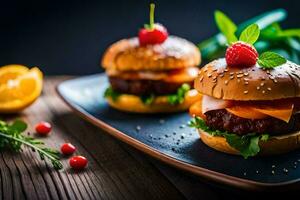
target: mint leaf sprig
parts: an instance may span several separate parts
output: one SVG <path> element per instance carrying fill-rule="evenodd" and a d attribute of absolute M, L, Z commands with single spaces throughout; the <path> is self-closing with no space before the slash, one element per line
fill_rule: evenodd
<path fill-rule="evenodd" d="M 231 19 L 222 12 L 217 10 L 215 13 L 215 18 L 217 26 L 226 38 L 229 45 L 230 45 L 236 42 L 241 41 L 247 43 L 253 46 L 258 39 L 260 35 L 260 30 L 258 25 L 254 23 L 248 26 L 242 31 L 238 40 L 235 34 L 237 30 L 237 27 Z M 287 60 L 282 56 L 274 52 L 264 52 L 259 57 L 257 61 L 261 68 L 264 68 L 271 69 L 287 62 Z M 298 33 L 298 30 L 294 29 L 296 30 L 291 31 L 293 34 Z"/>
<path fill-rule="evenodd" d="M 199 117 L 195 117 L 190 121 L 189 126 L 195 128 L 200 129 L 213 136 L 217 136 L 224 137 L 229 145 L 240 152 L 241 155 L 246 159 L 249 157 L 257 155 L 260 152 L 259 141 L 266 141 L 270 138 L 268 134 L 258 135 L 254 133 L 250 133 L 246 135 L 240 136 L 232 133 L 228 133 L 227 131 L 214 130 L 209 127 L 205 124 L 204 120 Z"/>
<path fill-rule="evenodd" d="M 22 146 L 24 145 L 29 147 L 34 151 L 38 152 L 39 156 L 43 160 L 46 158 L 50 160 L 54 168 L 58 170 L 63 168 L 63 164 L 59 161 L 59 157 L 60 153 L 58 151 L 44 146 L 44 143 L 41 141 L 28 136 L 26 136 L 22 134 L 27 128 L 27 124 L 24 122 L 20 120 L 16 120 L 10 125 L 3 121 L 0 121 L 0 149 L 7 148 L 11 149 L 14 151 L 18 152 L 22 151 Z"/>

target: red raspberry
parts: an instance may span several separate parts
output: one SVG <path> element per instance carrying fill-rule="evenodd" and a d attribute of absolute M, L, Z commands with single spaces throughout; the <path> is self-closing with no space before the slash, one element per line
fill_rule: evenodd
<path fill-rule="evenodd" d="M 236 42 L 228 48 L 227 48 L 225 56 L 226 57 L 226 61 L 228 66 L 241 67 L 250 67 L 256 64 L 256 62 L 258 58 L 258 54 L 255 48 L 249 44 L 242 42 Z"/>

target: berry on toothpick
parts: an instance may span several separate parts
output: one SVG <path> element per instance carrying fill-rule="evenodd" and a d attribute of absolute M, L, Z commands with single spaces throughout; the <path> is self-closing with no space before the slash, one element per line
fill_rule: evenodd
<path fill-rule="evenodd" d="M 146 24 L 144 28 L 140 29 L 140 30 L 138 34 L 139 42 L 142 46 L 150 44 L 151 45 L 156 44 L 160 44 L 164 42 L 167 39 L 168 35 L 167 29 L 164 26 L 160 24 L 154 23 L 154 14 L 155 6 L 152 2 L 152 4 L 150 4 L 150 19 L 149 24 Z"/>
<path fill-rule="evenodd" d="M 228 66 L 237 67 L 250 67 L 256 64 L 256 62 L 258 58 L 258 54 L 255 48 L 251 45 L 247 43 L 238 41 L 240 42 L 233 43 L 230 47 L 227 48 L 225 56 L 226 60 Z"/>
<path fill-rule="evenodd" d="M 62 154 L 66 155 L 70 155 L 74 153 L 76 151 L 76 147 L 74 146 L 70 143 L 64 143 L 63 145 L 62 143 L 61 150 Z"/>
<path fill-rule="evenodd" d="M 45 136 L 49 134 L 52 128 L 51 124 L 47 122 L 41 121 L 43 122 L 38 123 L 35 127 L 36 133 L 42 136 Z"/>
<path fill-rule="evenodd" d="M 74 169 L 76 170 L 80 170 L 85 168 L 87 165 L 88 161 L 85 157 L 81 156 L 73 156 L 69 161 L 70 166 Z"/>

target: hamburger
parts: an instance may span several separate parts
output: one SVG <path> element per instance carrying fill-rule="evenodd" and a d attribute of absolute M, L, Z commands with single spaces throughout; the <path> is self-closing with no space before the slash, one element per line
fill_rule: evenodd
<path fill-rule="evenodd" d="M 214 149 L 225 153 L 242 155 L 246 158 L 257 155 L 269 155 L 285 153 L 300 148 L 300 66 L 289 61 L 277 54 L 272 52 L 267 52 L 263 53 L 259 56 L 253 45 L 242 41 L 235 41 L 226 51 L 225 58 L 220 58 L 209 63 L 200 70 L 199 74 L 194 83 L 195 88 L 202 96 L 201 100 L 196 103 L 190 108 L 190 112 L 194 117 L 190 125 L 198 129 L 202 142 Z"/>
<path fill-rule="evenodd" d="M 150 23 L 139 31 L 138 37 L 120 40 L 109 47 L 104 54 L 102 60 L 102 65 L 108 77 L 110 85 L 105 93 L 105 97 L 109 105 L 114 108 L 123 111 L 139 113 L 159 113 L 183 111 L 188 109 L 194 102 L 198 100 L 199 94 L 194 90 L 192 90 L 193 82 L 199 71 L 198 66 L 201 60 L 198 48 L 190 42 L 182 38 L 169 35 L 165 27 L 160 24 L 155 24 L 153 18 L 154 8 L 154 4 L 151 4 L 150 15 Z"/>

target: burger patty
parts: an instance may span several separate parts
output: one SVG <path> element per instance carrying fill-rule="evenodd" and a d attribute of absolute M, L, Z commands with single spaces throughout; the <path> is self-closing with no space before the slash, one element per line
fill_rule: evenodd
<path fill-rule="evenodd" d="M 154 80 L 125 80 L 120 78 L 114 77 L 109 77 L 109 81 L 113 90 L 120 93 L 139 95 L 148 95 L 152 94 L 157 95 L 165 95 L 169 94 L 176 93 L 177 89 L 184 83 L 170 83 L 162 81 Z M 192 86 L 193 82 L 186 83 Z"/>
<path fill-rule="evenodd" d="M 291 132 L 300 130 L 300 114 L 296 114 L 292 116 L 289 122 L 287 123 L 281 120 L 271 117 L 263 119 L 248 119 L 239 117 L 232 114 L 224 109 L 215 110 L 205 113 L 206 118 L 205 121 L 207 126 L 214 129 L 223 131 L 227 131 L 231 133 L 234 133 L 238 135 L 245 135 L 251 133 L 265 134 L 264 133 L 271 135 L 277 135 Z"/>

